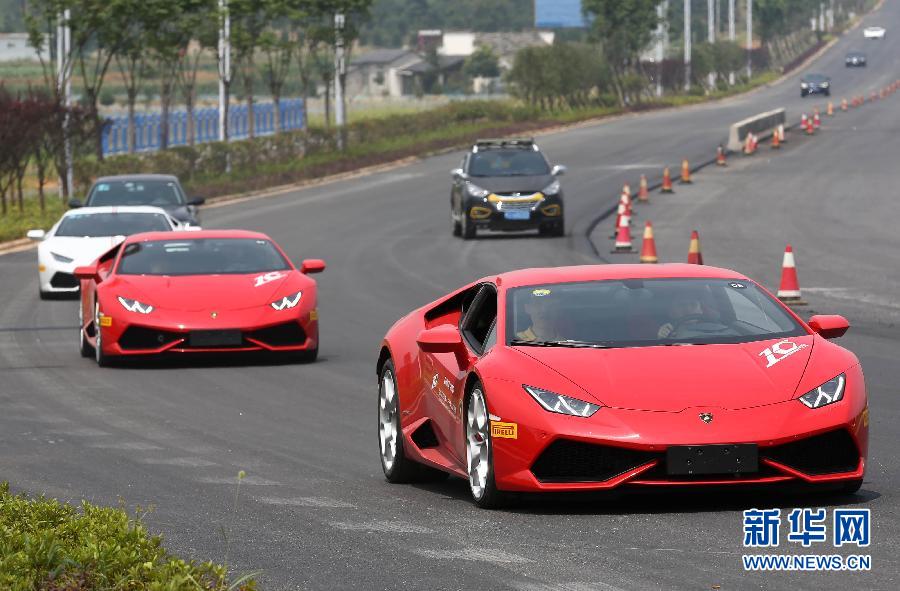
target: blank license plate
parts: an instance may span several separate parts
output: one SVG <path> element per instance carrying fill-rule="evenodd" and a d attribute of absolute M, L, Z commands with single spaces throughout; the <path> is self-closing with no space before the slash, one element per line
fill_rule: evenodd
<path fill-rule="evenodd" d="M 242 334 L 240 330 L 210 330 L 202 331 L 191 331 L 189 341 L 190 346 L 197 347 L 237 346 L 242 344 Z"/>
<path fill-rule="evenodd" d="M 672 446 L 667 449 L 666 460 L 666 467 L 668 475 L 695 475 L 752 473 L 758 471 L 758 449 L 756 444 L 728 444 L 721 445 Z"/>
<path fill-rule="evenodd" d="M 504 213 L 505 219 L 510 220 L 526 220 L 530 219 L 530 211 L 508 211 Z"/>

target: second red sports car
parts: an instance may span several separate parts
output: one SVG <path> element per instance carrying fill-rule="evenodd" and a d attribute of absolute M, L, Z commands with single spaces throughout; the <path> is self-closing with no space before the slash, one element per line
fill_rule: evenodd
<path fill-rule="evenodd" d="M 135 234 L 107 252 L 91 265 L 74 269 L 81 282 L 81 301 L 79 317 L 80 348 L 83 356 L 94 355 L 98 364 L 104 365 L 116 357 L 168 353 L 247 351 L 287 352 L 304 361 L 315 360 L 318 350 L 318 315 L 316 305 L 316 282 L 308 275 L 325 270 L 325 263 L 317 259 L 305 259 L 298 270 L 283 252 L 267 235 L 254 232 L 227 230 Z"/>
<path fill-rule="evenodd" d="M 386 333 L 377 363 L 379 448 L 384 475 L 393 483 L 449 474 L 468 479 L 473 500 L 482 507 L 499 506 L 510 492 L 574 491 L 628 488 L 774 485 L 793 482 L 854 493 L 862 484 L 868 448 L 868 408 L 862 369 L 856 356 L 830 341 L 849 329 L 842 316 L 814 316 L 805 322 L 755 282 L 733 271 L 698 265 L 604 265 L 515 271 L 479 280 L 405 316 Z"/>

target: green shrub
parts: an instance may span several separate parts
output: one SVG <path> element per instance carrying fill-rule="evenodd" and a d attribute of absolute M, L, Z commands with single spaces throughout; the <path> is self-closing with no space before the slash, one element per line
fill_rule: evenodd
<path fill-rule="evenodd" d="M 78 508 L 42 497 L 32 499 L 9 493 L 8 483 L 0 485 L 0 589 L 12 591 L 51 590 L 126 589 L 130 591 L 190 591 L 205 590 L 226 591 L 230 585 L 225 567 L 208 562 L 185 561 L 170 554 L 163 548 L 160 536 L 151 536 L 139 518 L 131 518 L 121 509 L 99 507 L 83 501 Z M 236 582 L 238 590 L 251 591 L 257 587 L 252 579 Z"/>

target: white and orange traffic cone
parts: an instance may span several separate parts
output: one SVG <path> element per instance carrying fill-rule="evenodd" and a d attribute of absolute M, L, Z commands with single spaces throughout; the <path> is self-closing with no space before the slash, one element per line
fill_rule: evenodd
<path fill-rule="evenodd" d="M 826 114 L 826 115 L 830 116 L 834 116 L 834 106 L 832 101 L 829 101 L 827 105 Z"/>
<path fill-rule="evenodd" d="M 624 183 L 623 186 L 622 190 L 622 194 L 623 196 L 627 196 L 628 200 L 629 203 L 631 199 L 631 191 L 630 186 L 628 183 Z"/>
<path fill-rule="evenodd" d="M 703 265 L 703 257 L 700 249 L 699 234 L 695 229 L 691 234 L 691 237 L 687 262 L 691 264 Z"/>
<path fill-rule="evenodd" d="M 691 173 L 689 164 L 688 159 L 683 159 L 681 170 L 681 177 L 680 182 L 683 184 L 692 184 Z"/>
<path fill-rule="evenodd" d="M 623 216 L 620 221 L 617 231 L 614 248 L 611 253 L 616 254 L 633 253 L 632 243 L 630 231 L 627 219 L 627 216 Z"/>
<path fill-rule="evenodd" d="M 777 128 L 777 132 L 779 136 L 779 142 L 783 144 L 784 142 L 785 144 L 787 140 L 786 133 L 786 129 L 784 125 L 785 124 L 780 124 Z"/>
<path fill-rule="evenodd" d="M 800 125 L 801 129 L 806 129 L 808 117 L 807 117 L 806 113 L 802 113 L 801 116 Z"/>
<path fill-rule="evenodd" d="M 845 98 L 841 100 L 841 111 L 845 111 L 844 112 L 848 111 L 848 102 L 846 98 Z"/>
<path fill-rule="evenodd" d="M 821 122 L 819 113 L 817 109 L 813 116 L 813 125 L 816 130 L 818 130 L 820 126 Z"/>
<path fill-rule="evenodd" d="M 788 244 L 785 250 L 783 260 L 781 280 L 777 295 L 780 300 L 791 305 L 804 305 L 807 303 L 802 300 L 800 288 L 796 270 L 794 255 L 791 245 Z"/>
<path fill-rule="evenodd" d="M 642 248 L 640 258 L 640 263 L 649 263 L 654 264 L 658 262 L 655 241 L 651 221 L 646 221 L 643 237 Z"/>
<path fill-rule="evenodd" d="M 745 139 L 744 150 L 744 155 L 749 155 L 753 154 L 754 150 L 753 145 L 753 134 L 748 133 Z"/>
<path fill-rule="evenodd" d="M 807 135 L 814 135 L 815 131 L 814 123 L 812 118 L 808 118 L 806 122 L 806 131 Z"/>
<path fill-rule="evenodd" d="M 716 165 L 722 167 L 727 166 L 726 156 L 724 148 L 720 144 L 717 148 L 716 161 Z"/>
<path fill-rule="evenodd" d="M 640 178 L 638 195 L 637 200 L 645 203 L 649 201 L 648 181 L 646 177 L 643 173 Z"/>
<path fill-rule="evenodd" d="M 777 127 L 772 133 L 771 148 L 774 149 L 780 149 L 781 145 L 780 134 Z"/>
<path fill-rule="evenodd" d="M 665 167 L 663 173 L 663 177 L 661 186 L 660 191 L 663 193 L 674 193 L 670 170 L 669 167 Z"/>

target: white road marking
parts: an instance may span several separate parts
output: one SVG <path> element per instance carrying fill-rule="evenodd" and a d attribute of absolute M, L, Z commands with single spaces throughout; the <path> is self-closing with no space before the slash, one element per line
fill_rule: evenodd
<path fill-rule="evenodd" d="M 207 467 L 217 465 L 215 462 L 209 461 L 202 458 L 194 457 L 182 457 L 180 458 L 150 458 L 141 460 L 142 463 L 153 465 L 164 465 L 180 467 L 188 467 L 192 468 Z"/>
<path fill-rule="evenodd" d="M 447 550 L 419 549 L 413 550 L 413 553 L 427 558 L 476 561 L 481 561 L 499 564 L 520 563 L 530 562 L 530 560 L 518 555 L 494 549 L 472 548 L 466 548 L 459 550 Z"/>
<path fill-rule="evenodd" d="M 241 481 L 242 485 L 259 486 L 277 486 L 282 484 L 280 482 L 253 475 L 246 475 Z M 205 484 L 213 484 L 236 485 L 238 482 L 238 478 L 236 474 L 232 476 L 222 477 L 211 477 L 198 479 L 198 482 Z"/>
<path fill-rule="evenodd" d="M 403 522 L 391 521 L 376 521 L 372 522 L 330 522 L 331 526 L 341 530 L 350 531 L 362 531 L 382 533 L 401 533 L 428 534 L 435 533 L 430 529 L 425 527 Z"/>
<path fill-rule="evenodd" d="M 261 502 L 266 504 L 286 506 L 296 506 L 318 508 L 355 508 L 355 506 L 349 503 L 325 497 L 296 497 L 290 498 L 268 497 L 257 498 Z"/>

